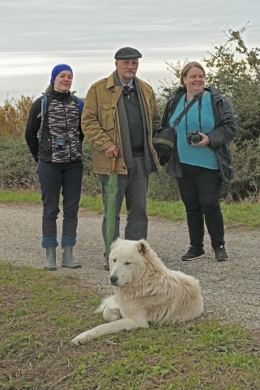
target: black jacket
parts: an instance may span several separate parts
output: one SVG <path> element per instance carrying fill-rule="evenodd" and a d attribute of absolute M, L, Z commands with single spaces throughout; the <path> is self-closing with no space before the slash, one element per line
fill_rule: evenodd
<path fill-rule="evenodd" d="M 215 151 L 219 166 L 222 183 L 227 183 L 234 178 L 230 149 L 228 144 L 232 141 L 235 136 L 237 128 L 237 117 L 234 112 L 232 104 L 214 87 L 209 87 L 204 89 L 211 93 L 211 101 L 214 115 L 215 125 L 212 131 L 206 134 L 210 138 L 210 143 L 208 146 Z M 183 95 L 186 93 L 186 88 L 180 87 L 172 93 L 172 94 L 166 106 L 163 117 L 162 122 L 163 127 L 169 126 L 169 121 Z M 177 147 L 169 159 L 169 163 L 167 169 L 167 173 L 175 177 L 182 177 L 183 175 L 181 165 L 179 160 Z"/>
<path fill-rule="evenodd" d="M 36 100 L 32 105 L 29 114 L 25 134 L 26 141 L 33 156 L 37 163 L 38 159 L 47 162 L 63 162 L 65 163 L 82 159 L 82 143 L 84 136 L 81 129 L 79 108 L 77 104 L 70 93 L 62 93 L 52 90 L 48 99 L 47 111 L 44 117 L 43 125 L 41 134 L 39 137 L 39 132 L 41 121 L 40 115 L 41 111 L 41 97 Z M 66 147 L 65 151 L 60 151 L 55 149 L 55 143 L 57 138 L 64 138 L 66 142 Z"/>

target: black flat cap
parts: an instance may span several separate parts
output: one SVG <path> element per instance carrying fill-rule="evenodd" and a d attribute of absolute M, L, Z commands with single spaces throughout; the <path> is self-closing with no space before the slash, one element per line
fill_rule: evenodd
<path fill-rule="evenodd" d="M 127 59 L 142 58 L 142 54 L 137 50 L 133 48 L 129 47 L 125 47 L 120 49 L 115 53 L 115 59 L 118 60 L 123 59 Z"/>

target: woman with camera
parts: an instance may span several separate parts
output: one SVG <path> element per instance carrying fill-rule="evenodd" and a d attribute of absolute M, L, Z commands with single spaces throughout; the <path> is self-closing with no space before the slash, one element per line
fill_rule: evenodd
<path fill-rule="evenodd" d="M 69 92 L 73 78 L 73 72 L 70 66 L 66 64 L 59 64 L 54 67 L 51 74 L 50 84 L 45 93 L 34 102 L 30 110 L 25 135 L 26 141 L 33 156 L 38 165 L 37 170 L 41 190 L 43 207 L 42 226 L 42 247 L 46 249 L 46 260 L 45 269 L 50 270 L 56 270 L 57 227 L 56 221 L 60 210 L 59 207 L 60 191 L 63 198 L 63 219 L 61 241 L 63 251 L 61 267 L 80 268 L 81 264 L 76 261 L 73 256 L 73 248 L 76 243 L 76 233 L 78 221 L 78 213 L 82 182 L 83 165 L 82 142 L 84 137 L 81 128 L 80 119 L 83 103 Z"/>
<path fill-rule="evenodd" d="M 205 257 L 204 246 L 204 218 L 211 240 L 211 244 L 217 261 L 225 261 L 228 257 L 225 249 L 223 216 L 220 206 L 220 197 L 222 184 L 226 183 L 233 179 L 231 156 L 228 144 L 234 138 L 237 127 L 237 117 L 230 102 L 213 87 L 205 87 L 205 71 L 199 62 L 191 62 L 185 65 L 181 73 L 180 84 L 182 85 L 173 92 L 166 106 L 163 117 L 162 126 L 173 126 L 176 136 L 176 145 L 169 159 L 160 158 L 165 167 L 168 174 L 176 178 L 182 200 L 185 206 L 190 242 L 190 248 L 182 257 L 183 262 Z"/>

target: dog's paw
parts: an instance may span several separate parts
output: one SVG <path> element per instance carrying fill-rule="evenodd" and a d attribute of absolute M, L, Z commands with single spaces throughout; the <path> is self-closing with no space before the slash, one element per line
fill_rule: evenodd
<path fill-rule="evenodd" d="M 73 344 L 76 345 L 80 345 L 84 343 L 86 341 L 79 338 L 81 337 L 78 336 L 74 338 L 71 340 L 72 345 Z"/>
<path fill-rule="evenodd" d="M 119 308 L 106 308 L 108 309 L 104 309 L 103 314 L 103 318 L 108 322 L 118 321 L 118 320 L 122 319 L 122 317 Z"/>
<path fill-rule="evenodd" d="M 88 339 L 87 337 L 82 335 L 79 335 L 77 336 L 71 340 L 71 343 L 75 345 L 81 345 L 85 343 L 86 343 L 87 339 Z"/>
<path fill-rule="evenodd" d="M 80 334 L 71 340 L 71 343 L 75 345 L 80 345 L 86 343 L 88 341 L 93 339 L 94 337 L 91 331 L 87 331 Z"/>

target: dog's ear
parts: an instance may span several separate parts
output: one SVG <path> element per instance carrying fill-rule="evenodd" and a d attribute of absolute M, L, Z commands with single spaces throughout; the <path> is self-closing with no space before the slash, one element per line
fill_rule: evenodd
<path fill-rule="evenodd" d="M 143 239 L 137 242 L 138 251 L 141 255 L 145 255 L 145 254 L 147 250 L 147 245 L 148 245 L 146 241 Z"/>

